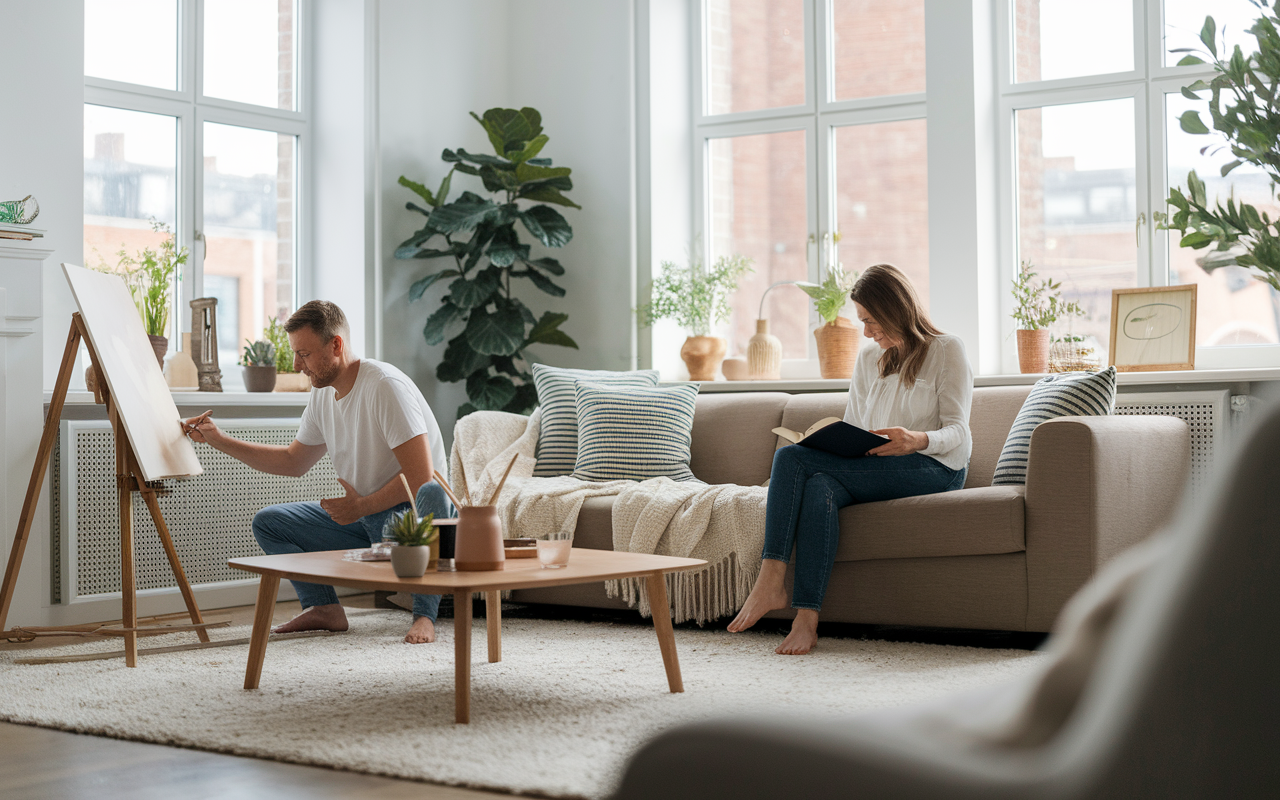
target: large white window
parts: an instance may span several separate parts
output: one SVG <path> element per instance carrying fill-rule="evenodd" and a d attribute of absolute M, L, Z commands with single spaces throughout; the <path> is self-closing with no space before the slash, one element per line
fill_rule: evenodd
<path fill-rule="evenodd" d="M 1057 332 L 1091 336 L 1103 354 L 1108 345 L 1112 288 L 1198 284 L 1197 368 L 1280 364 L 1280 295 L 1235 266 L 1207 272 L 1196 261 L 1207 253 L 1178 247 L 1179 233 L 1155 230 L 1151 214 L 1165 212 L 1169 186 L 1184 186 L 1191 168 L 1206 182 L 1210 196 L 1233 194 L 1277 214 L 1278 209 L 1265 174 L 1241 167 L 1222 179 L 1218 168 L 1231 158 L 1226 152 L 1202 155 L 1200 148 L 1223 143 L 1217 136 L 1193 136 L 1182 132 L 1177 118 L 1190 107 L 1203 111 L 1208 103 L 1183 98 L 1180 88 L 1213 73 L 1202 66 L 1175 66 L 1183 54 L 1169 54 L 1174 48 L 1201 47 L 1198 37 L 1207 14 L 1213 16 L 1229 47 L 1238 43 L 1247 54 L 1257 47 L 1248 31 L 1259 10 L 1246 0 L 1011 0 L 1000 4 L 998 24 L 1001 149 L 1005 166 L 1001 263 L 1007 280 L 1020 259 L 1032 261 L 1039 272 L 1062 282 L 1065 294 L 1085 306 L 1089 317 L 1068 321 Z"/>
<path fill-rule="evenodd" d="M 151 230 L 151 218 L 167 225 L 191 254 L 186 270 L 176 280 L 169 335 L 173 349 L 190 322 L 189 299 L 208 296 L 218 297 L 219 352 L 225 381 L 236 382 L 234 365 L 245 339 L 257 339 L 269 318 L 284 318 L 296 308 L 304 215 L 299 188 L 309 131 L 308 110 L 303 102 L 304 3 L 293 0 L 85 0 L 85 199 L 84 258 L 86 265 L 115 264 L 118 250 L 133 253 L 156 244 L 164 235 Z"/>
<path fill-rule="evenodd" d="M 706 0 L 698 6 L 695 23 L 699 45 L 694 118 L 695 232 L 706 259 L 737 253 L 754 259 L 755 273 L 742 280 L 732 302 L 735 315 L 727 331 L 731 353 L 745 351 L 766 288 L 781 280 L 820 280 L 833 263 L 857 272 L 879 261 L 894 263 L 908 272 L 927 303 L 929 276 L 923 0 Z M 770 294 L 763 313 L 784 345 L 784 376 L 817 376 L 813 335 L 817 320 L 807 297 L 797 289 L 781 288 Z"/>

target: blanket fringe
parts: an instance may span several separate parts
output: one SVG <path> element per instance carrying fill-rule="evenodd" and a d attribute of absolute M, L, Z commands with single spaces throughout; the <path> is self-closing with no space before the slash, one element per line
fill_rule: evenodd
<path fill-rule="evenodd" d="M 736 614 L 744 604 L 758 575 L 760 566 L 758 558 L 744 567 L 733 552 L 724 559 L 699 570 L 669 573 L 665 577 L 673 622 L 678 624 L 692 619 L 700 626 L 712 620 Z M 644 580 L 639 578 L 605 581 L 607 597 L 621 599 L 630 606 L 637 607 L 642 616 L 651 617 L 652 612 Z"/>

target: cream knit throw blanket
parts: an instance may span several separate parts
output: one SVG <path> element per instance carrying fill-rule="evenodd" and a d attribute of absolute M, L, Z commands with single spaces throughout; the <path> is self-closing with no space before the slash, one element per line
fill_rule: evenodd
<path fill-rule="evenodd" d="M 764 534 L 766 488 L 757 486 L 713 485 L 659 478 L 642 481 L 587 482 L 568 477 L 532 478 L 540 410 L 530 417 L 491 411 L 472 413 L 457 422 L 450 464 L 455 494 L 470 493 L 476 505 L 486 500 L 513 458 L 517 459 L 497 504 L 507 531 L 534 536 L 557 530 L 574 530 L 582 504 L 590 497 L 615 496 L 612 518 L 613 550 L 705 559 L 709 564 L 705 569 L 669 574 L 667 580 L 674 621 L 696 620 L 699 624 L 738 612 L 758 575 Z M 636 606 L 646 616 L 651 613 L 642 580 L 607 581 L 608 594 Z"/>

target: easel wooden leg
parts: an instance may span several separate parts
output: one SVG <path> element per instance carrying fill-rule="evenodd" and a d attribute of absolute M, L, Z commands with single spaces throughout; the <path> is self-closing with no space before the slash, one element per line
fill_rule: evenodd
<path fill-rule="evenodd" d="M 148 487 L 142 479 L 141 470 L 137 469 L 136 460 L 131 451 L 128 458 L 132 473 L 136 478 L 143 499 L 146 504 L 169 562 L 173 574 L 180 590 L 192 623 L 202 623 L 203 619 L 192 589 L 186 576 L 168 528 L 160 509 L 155 491 Z M 210 642 L 209 636 L 205 628 L 197 628 L 196 632 L 201 642 Z"/>
<path fill-rule="evenodd" d="M 461 724 L 469 724 L 470 704 L 470 674 L 472 611 L 471 590 L 454 592 L 455 678 L 455 722 Z"/>
<path fill-rule="evenodd" d="M 486 596 L 486 620 L 488 640 L 488 659 L 490 663 L 500 662 L 502 658 L 501 651 L 501 591 L 487 591 Z"/>
<path fill-rule="evenodd" d="M 127 465 L 128 442 L 113 402 L 108 402 L 108 409 L 115 436 L 119 512 L 120 516 L 121 557 L 122 624 L 125 629 L 124 640 L 127 667 L 137 667 L 137 634 L 128 630 L 137 627 L 136 577 L 134 563 L 134 553 L 131 475 Z"/>

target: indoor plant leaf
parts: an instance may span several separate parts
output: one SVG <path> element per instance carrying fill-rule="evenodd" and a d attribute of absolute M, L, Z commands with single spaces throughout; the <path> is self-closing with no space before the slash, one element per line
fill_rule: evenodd
<path fill-rule="evenodd" d="M 446 295 L 446 300 L 428 319 L 423 329 L 423 335 L 427 345 L 437 345 L 443 342 L 448 328 L 453 324 L 463 319 L 463 310 L 453 304 L 450 298 Z"/>
<path fill-rule="evenodd" d="M 523 149 L 519 152 L 507 151 L 506 154 L 509 159 L 519 164 L 526 162 L 535 157 L 542 149 L 549 140 L 549 137 L 544 134 L 539 134 L 528 141 Z"/>
<path fill-rule="evenodd" d="M 423 184 L 411 180 L 402 174 L 398 180 L 399 185 L 404 186 L 408 188 L 417 194 L 430 206 L 437 207 L 440 203 L 428 188 Z"/>
<path fill-rule="evenodd" d="M 499 410 L 512 400 L 516 394 L 516 387 L 510 378 L 504 375 L 491 375 L 484 371 L 477 371 L 468 376 L 466 383 L 467 392 L 471 402 L 480 410 Z"/>
<path fill-rule="evenodd" d="M 578 346 L 574 340 L 558 328 L 569 318 L 567 314 L 547 311 L 529 333 L 525 346 L 532 344 L 549 344 L 570 347 L 577 350 Z"/>
<path fill-rule="evenodd" d="M 537 406 L 538 400 L 536 386 L 530 381 L 517 386 L 513 399 L 501 410 L 508 413 L 527 414 Z"/>
<path fill-rule="evenodd" d="M 496 153 L 504 154 L 510 151 L 514 143 L 522 143 L 521 148 L 528 142 L 542 133 L 541 116 L 537 110 L 529 107 L 518 109 L 493 108 L 485 111 L 483 117 L 477 116 L 474 112 L 470 113 L 484 128 Z"/>
<path fill-rule="evenodd" d="M 542 257 L 535 259 L 522 259 L 526 264 L 533 266 L 557 276 L 565 274 L 564 268 L 556 259 L 548 257 Z"/>
<path fill-rule="evenodd" d="M 449 269 L 423 277 L 417 281 L 411 286 L 408 294 L 411 302 L 419 300 L 425 291 L 436 282 L 442 279 L 456 276 L 460 274 L 457 270 Z"/>
<path fill-rule="evenodd" d="M 470 229 L 498 215 L 499 207 L 493 201 L 465 191 L 459 199 L 436 209 L 431 218 L 431 225 L 440 233 L 450 233 Z"/>
<path fill-rule="evenodd" d="M 562 247 L 572 240 L 572 229 L 561 214 L 548 206 L 538 205 L 520 213 L 520 218 L 529 232 L 537 238 L 545 245 L 549 247 Z"/>
<path fill-rule="evenodd" d="M 465 380 L 467 376 L 478 370 L 487 369 L 493 357 L 478 353 L 470 346 L 464 333 L 450 340 L 446 347 L 445 353 L 436 370 L 436 377 L 443 382 L 453 382 Z"/>
<path fill-rule="evenodd" d="M 489 246 L 487 254 L 491 264 L 498 267 L 508 267 L 518 259 L 522 260 L 528 257 L 530 250 L 529 246 L 520 243 L 513 225 L 509 224 L 496 228 L 492 241 Z"/>
<path fill-rule="evenodd" d="M 563 297 L 565 294 L 565 290 L 540 273 L 534 270 L 527 270 L 522 272 L 512 274 L 515 276 L 527 277 L 541 290 L 555 297 Z"/>
<path fill-rule="evenodd" d="M 467 322 L 466 335 L 471 346 L 480 353 L 492 355 L 510 355 L 521 349 L 523 344 L 524 324 L 520 313 L 517 309 L 506 306 L 500 306 L 492 312 L 487 312 L 483 309 L 473 309 Z"/>
<path fill-rule="evenodd" d="M 568 207 L 581 209 L 581 206 L 564 196 L 557 188 L 545 184 L 541 184 L 530 188 L 522 188 L 518 196 L 519 198 L 540 202 L 549 202 Z"/>
<path fill-rule="evenodd" d="M 490 300 L 491 296 L 499 287 L 499 278 L 495 270 L 487 269 L 479 272 L 472 278 L 460 277 L 449 285 L 449 292 L 453 304 L 462 309 L 472 309 L 487 304 Z"/>

